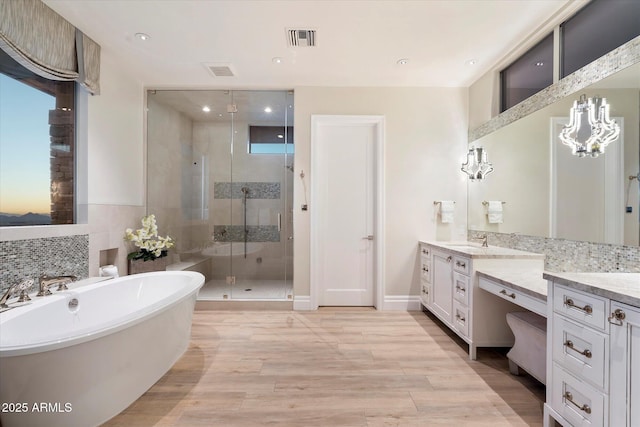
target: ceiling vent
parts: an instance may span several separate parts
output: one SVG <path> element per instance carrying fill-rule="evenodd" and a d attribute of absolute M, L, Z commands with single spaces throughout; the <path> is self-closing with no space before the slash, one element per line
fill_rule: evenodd
<path fill-rule="evenodd" d="M 203 64 L 212 75 L 216 77 L 231 77 L 235 76 L 230 64 L 221 64 L 215 63 L 217 64 Z"/>
<path fill-rule="evenodd" d="M 312 47 L 316 46 L 316 30 L 308 29 L 287 29 L 287 37 L 288 45 L 292 47 Z"/>

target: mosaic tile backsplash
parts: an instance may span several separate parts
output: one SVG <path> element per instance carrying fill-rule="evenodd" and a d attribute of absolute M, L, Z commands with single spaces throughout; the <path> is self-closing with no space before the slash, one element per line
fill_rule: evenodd
<path fill-rule="evenodd" d="M 44 274 L 53 275 L 74 275 L 81 279 L 88 277 L 89 267 L 89 235 L 84 235 L 10 241 L 0 241 L 0 290 L 2 294 L 12 285 L 27 278 L 31 278 L 37 281 L 38 277 Z"/>
<path fill-rule="evenodd" d="M 537 253 L 545 254 L 545 270 L 552 272 L 627 272 L 640 273 L 640 247 L 607 244 L 532 236 L 526 235 L 468 230 L 468 240 L 477 239 L 482 235 L 487 234 L 488 245 L 497 246 Z"/>

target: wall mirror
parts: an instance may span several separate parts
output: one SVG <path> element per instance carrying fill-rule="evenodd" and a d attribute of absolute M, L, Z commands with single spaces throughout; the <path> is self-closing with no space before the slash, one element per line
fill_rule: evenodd
<path fill-rule="evenodd" d="M 640 62 L 639 62 L 474 141 L 470 141 L 471 146 L 482 146 L 488 151 L 495 170 L 486 180 L 468 183 L 468 228 L 472 230 L 511 233 L 585 241 L 639 246 L 640 237 L 639 217 L 640 205 L 639 201 L 640 185 L 638 181 L 640 151 Z M 571 149 L 560 142 L 557 136 L 568 117 L 571 106 L 583 93 L 588 97 L 598 96 L 606 97 L 611 106 L 610 115 L 617 119 L 622 129 L 620 138 L 608 146 L 605 153 L 596 158 L 581 158 L 571 155 Z M 487 205 L 488 201 L 503 202 L 502 222 L 489 220 Z"/>

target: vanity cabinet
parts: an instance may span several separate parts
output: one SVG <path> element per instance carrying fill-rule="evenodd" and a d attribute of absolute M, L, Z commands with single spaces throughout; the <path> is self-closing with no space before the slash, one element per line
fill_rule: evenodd
<path fill-rule="evenodd" d="M 640 308 L 620 302 L 613 298 L 625 299 L 624 295 L 604 292 L 599 288 L 591 288 L 581 283 L 565 279 L 570 273 L 554 278 L 553 274 L 544 273 L 549 282 L 549 318 L 547 334 L 549 351 L 547 357 L 547 364 L 552 367 L 547 373 L 547 393 L 544 426 L 552 426 L 554 420 L 567 427 L 576 426 L 632 427 L 640 425 L 640 326 Z M 606 280 L 605 273 L 575 273 L 579 278 Z M 640 275 L 629 274 L 621 280 L 635 281 L 635 288 L 640 282 Z"/>
<path fill-rule="evenodd" d="M 432 257 L 433 278 L 432 299 L 431 305 L 427 307 L 443 321 L 450 326 L 452 319 L 453 303 L 452 268 L 452 254 L 435 249 L 431 249 Z"/>
<path fill-rule="evenodd" d="M 543 255 L 496 247 L 484 248 L 472 244 L 456 245 L 420 242 L 420 256 L 422 272 L 421 281 L 422 290 L 427 290 L 428 295 L 421 293 L 422 305 L 465 341 L 469 346 L 469 358 L 475 360 L 477 347 L 507 347 L 513 345 L 513 335 L 506 321 L 506 313 L 513 311 L 518 311 L 518 307 L 510 302 L 498 298 L 479 288 L 476 270 L 483 267 L 495 267 L 505 265 L 509 268 L 530 266 L 542 271 Z M 428 281 L 425 277 L 425 268 L 429 270 Z M 424 261 L 425 256 L 430 261 Z"/>
<path fill-rule="evenodd" d="M 431 249 L 425 245 L 421 245 L 420 250 L 420 264 L 421 272 L 420 270 L 421 282 L 420 299 L 422 304 L 426 307 L 432 305 L 432 281 L 431 276 L 432 272 L 431 265 Z"/>
<path fill-rule="evenodd" d="M 611 363 L 610 378 L 610 426 L 640 426 L 640 308 L 612 301 L 611 308 L 611 314 L 613 318 L 611 327 L 610 350 Z"/>

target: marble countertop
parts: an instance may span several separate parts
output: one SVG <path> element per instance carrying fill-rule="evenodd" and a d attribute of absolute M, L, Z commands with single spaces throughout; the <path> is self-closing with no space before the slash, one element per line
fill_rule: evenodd
<path fill-rule="evenodd" d="M 543 279 L 552 280 L 556 283 L 568 286 L 578 290 L 587 292 L 617 301 L 638 307 L 640 307 L 640 273 L 560 273 L 544 272 Z"/>
<path fill-rule="evenodd" d="M 478 275 L 495 281 L 505 286 L 519 291 L 532 297 L 546 302 L 548 289 L 547 282 L 543 277 L 543 271 L 532 269 L 503 269 L 483 268 L 476 271 Z"/>
<path fill-rule="evenodd" d="M 499 258 L 512 259 L 517 258 L 544 259 L 544 254 L 540 254 L 501 247 L 496 246 L 482 247 L 480 243 L 475 242 L 457 241 L 421 241 L 419 242 L 450 251 L 459 255 L 471 258 Z"/>

